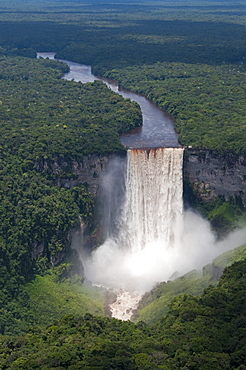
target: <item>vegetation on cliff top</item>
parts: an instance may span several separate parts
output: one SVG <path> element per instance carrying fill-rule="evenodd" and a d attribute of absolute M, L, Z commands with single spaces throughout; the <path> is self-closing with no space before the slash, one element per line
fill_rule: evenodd
<path fill-rule="evenodd" d="M 64 64 L 11 57 L 22 56 L 35 57 L 37 51 L 57 51 L 59 55 L 68 59 L 93 65 L 94 71 L 101 74 L 113 69 L 110 73 L 124 85 L 144 93 L 175 117 L 181 141 L 186 144 L 200 147 L 245 149 L 245 75 L 244 68 L 245 46 L 244 3 L 231 4 L 226 0 L 219 3 L 197 1 L 195 8 L 178 4 L 154 2 L 140 3 L 88 4 L 33 1 L 24 3 L 18 0 L 14 2 L 3 1 L 0 14 L 1 98 L 0 106 L 1 184 L 0 295 L 0 332 L 20 334 L 29 330 L 28 334 L 15 336 L 0 335 L 0 368 L 5 369 L 33 369 L 62 368 L 71 369 L 188 369 L 245 369 L 245 260 L 227 269 L 218 287 L 209 287 L 201 297 L 183 296 L 174 300 L 168 313 L 154 325 L 148 326 L 141 322 L 136 324 L 87 315 L 82 318 L 77 316 L 81 304 L 82 313 L 89 310 L 94 314 L 103 314 L 102 297 L 96 294 L 92 296 L 80 286 L 82 282 L 77 276 L 68 277 L 69 265 L 59 265 L 59 271 L 47 272 L 48 267 L 59 260 L 59 254 L 68 247 L 68 230 L 76 222 L 78 215 L 87 220 L 92 216 L 93 204 L 87 186 L 66 189 L 55 186 L 56 178 L 48 164 L 60 157 L 70 161 L 89 153 L 104 153 L 123 149 L 118 140 L 118 134 L 140 123 L 140 116 L 138 107 L 107 90 L 100 82 L 84 85 L 61 80 L 61 76 L 67 68 Z M 70 315 L 44 328 L 49 319 L 56 319 L 65 312 L 77 315 Z M 36 273 L 46 274 L 23 286 L 24 282 Z M 221 218 L 221 213 L 210 211 L 212 220 Z M 49 306 L 48 316 L 44 312 L 43 298 Z M 40 161 L 48 166 L 41 170 Z M 159 311 L 162 316 L 164 305 Z"/>
<path fill-rule="evenodd" d="M 53 2 L 47 7 L 46 3 L 39 2 L 34 5 L 30 3 L 24 7 L 18 0 L 15 5 L 4 3 L 0 21 L 0 55 L 20 55 L 35 56 L 36 51 L 56 51 L 59 57 L 91 65 L 97 74 L 106 74 L 119 80 L 123 86 L 145 94 L 162 108 L 175 117 L 177 130 L 182 144 L 211 149 L 232 149 L 238 151 L 245 149 L 245 71 L 244 67 L 246 39 L 243 15 L 246 6 L 241 1 L 233 5 L 224 0 L 219 3 L 194 1 L 186 5 L 181 3 L 171 4 L 167 2 L 160 3 L 155 1 L 125 4 L 112 3 L 102 4 L 96 1 L 92 4 L 65 3 Z M 21 11 L 21 22 L 17 21 L 16 14 Z M 88 146 L 93 145 L 89 139 Z"/>
<path fill-rule="evenodd" d="M 142 120 L 140 110 L 137 105 L 111 91 L 100 81 L 84 84 L 67 81 L 61 78 L 62 73 L 67 70 L 67 66 L 59 62 L 47 60 L 34 60 L 23 58 L 0 58 L 1 76 L 0 82 L 1 94 L 0 117 L 2 122 L 1 129 L 1 146 L 6 154 L 10 153 L 28 161 L 35 161 L 41 158 L 53 160 L 59 157 L 73 158 L 94 153 L 108 153 L 123 149 L 119 141 L 119 134 L 141 124 Z"/>
<path fill-rule="evenodd" d="M 118 80 L 120 85 L 132 91 L 142 93 L 175 118 L 175 127 L 178 133 L 181 144 L 194 147 L 224 150 L 230 149 L 237 152 L 246 150 L 246 78 L 246 72 L 244 66 L 237 66 L 229 65 L 215 66 L 200 64 L 166 63 L 158 63 L 140 67 L 130 67 L 122 69 L 115 69 L 105 74 L 108 77 Z"/>
<path fill-rule="evenodd" d="M 0 134 L 0 153 L 1 167 L 0 191 L 1 203 L 0 230 L 0 281 L 1 319 L 4 323 L 4 317 L 19 315 L 8 303 L 19 294 L 19 285 L 31 277 L 33 273 L 43 272 L 50 266 L 58 263 L 69 246 L 69 232 L 80 216 L 85 221 L 92 221 L 93 203 L 87 184 L 71 188 L 56 187 L 56 175 L 52 170 L 52 162 L 61 158 L 71 165 L 73 158 L 80 159 L 85 155 L 93 153 L 107 153 L 124 150 L 119 140 L 119 133 L 142 123 L 139 106 L 112 92 L 101 82 L 84 84 L 66 81 L 60 78 L 68 66 L 55 61 L 31 59 L 16 57 L 0 57 L 0 63 L 0 117 L 1 121 Z M 75 176 L 70 167 L 63 176 Z M 4 331 L 4 324 L 0 330 Z M 45 162 L 46 166 L 39 165 Z"/>

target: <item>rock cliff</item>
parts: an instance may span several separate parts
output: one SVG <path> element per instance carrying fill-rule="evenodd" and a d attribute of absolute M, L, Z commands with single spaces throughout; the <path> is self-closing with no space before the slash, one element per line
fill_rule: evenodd
<path fill-rule="evenodd" d="M 184 178 L 184 195 L 187 196 L 187 189 L 190 189 L 193 195 L 204 202 L 210 202 L 220 195 L 226 200 L 233 198 L 241 201 L 246 208 L 246 159 L 244 154 L 234 154 L 230 152 L 223 153 L 211 150 L 191 149 L 185 149 L 184 156 L 183 176 Z M 50 172 L 57 186 L 72 187 L 81 184 L 88 184 L 88 189 L 95 200 L 98 192 L 99 184 L 110 160 L 118 156 L 117 154 L 101 155 L 93 155 L 86 156 L 79 160 L 75 158 L 71 161 L 63 159 L 58 159 L 52 162 L 42 161 L 36 164 L 37 170 Z M 81 222 L 69 233 L 64 249 L 56 259 L 51 261 L 54 266 L 62 260 L 66 252 L 71 247 L 79 250 L 86 248 L 89 252 L 103 237 L 103 228 L 98 228 L 97 233 L 91 236 L 90 228 Z M 33 258 L 43 255 L 44 245 L 34 245 Z M 107 207 L 107 203 L 110 203 L 110 199 L 104 197 L 104 206 Z M 102 224 L 109 222 L 106 218 Z M 122 176 L 117 173 L 116 178 Z M 106 212 L 104 212 L 104 219 L 106 216 Z"/>
<path fill-rule="evenodd" d="M 236 154 L 226 150 L 225 154 L 215 150 L 197 149 L 186 149 L 184 157 L 184 180 L 185 188 L 190 187 L 195 195 L 203 201 L 208 202 L 221 195 L 226 200 L 233 198 L 241 201 L 245 208 L 246 206 L 246 158 L 245 153 L 241 154 Z"/>
<path fill-rule="evenodd" d="M 88 190 L 94 199 L 96 200 L 98 190 L 102 175 L 106 168 L 108 161 L 116 156 L 116 154 L 100 155 L 90 154 L 79 159 L 75 158 L 74 159 L 58 158 L 54 161 L 42 159 L 35 163 L 35 167 L 37 171 L 45 171 L 53 180 L 55 185 L 70 188 L 83 184 L 88 186 Z M 98 235 L 91 236 L 90 225 L 84 224 L 81 219 L 78 219 L 78 223 L 70 230 L 65 239 L 63 239 L 63 247 L 59 254 L 50 257 L 50 262 L 52 265 L 56 265 L 62 261 L 70 249 L 82 250 L 82 247 L 91 250 L 95 244 L 97 244 Z M 33 243 L 32 258 L 36 259 L 45 255 L 45 247 L 44 243 Z"/>
<path fill-rule="evenodd" d="M 80 159 L 67 160 L 59 157 L 56 161 L 50 161 L 40 160 L 36 165 L 37 171 L 43 171 L 43 170 L 51 172 L 55 180 L 55 184 L 58 186 L 62 186 L 68 188 L 76 186 L 80 184 L 88 185 L 88 189 L 94 199 L 96 196 L 102 173 L 104 172 L 107 164 L 110 159 L 116 156 L 116 154 L 101 155 L 91 154 Z"/>
<path fill-rule="evenodd" d="M 245 208 L 246 206 L 246 153 L 237 154 L 227 151 L 223 153 L 217 150 L 199 149 L 190 149 L 186 148 L 184 154 L 184 159 L 183 174 L 185 187 L 190 187 L 196 196 L 205 202 L 209 202 L 218 196 L 223 196 L 227 201 L 231 198 L 240 198 Z M 102 174 L 105 170 L 109 160 L 117 156 L 117 154 L 99 155 L 91 154 L 79 160 L 75 159 L 71 161 L 60 159 L 49 163 L 45 161 L 39 162 L 36 166 L 38 170 L 44 170 L 51 171 L 55 178 L 56 186 L 72 187 L 81 184 L 87 184 L 90 192 L 94 198 L 96 198 L 98 187 L 101 180 Z"/>

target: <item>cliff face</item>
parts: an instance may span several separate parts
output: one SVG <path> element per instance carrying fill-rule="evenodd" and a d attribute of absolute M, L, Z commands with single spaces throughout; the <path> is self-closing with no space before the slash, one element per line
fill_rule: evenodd
<path fill-rule="evenodd" d="M 223 196 L 227 201 L 231 198 L 240 198 L 246 208 L 246 153 L 242 154 L 236 154 L 229 152 L 222 153 L 216 150 L 198 149 L 185 149 L 184 156 L 183 176 L 185 185 L 191 188 L 197 197 L 206 202 L 213 200 L 216 196 Z M 98 187 L 103 173 L 109 161 L 117 156 L 117 154 L 99 155 L 92 154 L 84 157 L 80 160 L 67 161 L 62 158 L 50 163 L 43 161 L 36 164 L 36 168 L 40 171 L 44 170 L 51 171 L 55 178 L 56 185 L 66 187 L 72 187 L 81 184 L 88 184 L 88 189 L 94 198 L 96 198 Z"/>
<path fill-rule="evenodd" d="M 92 155 L 85 156 L 79 160 L 74 159 L 69 161 L 65 159 L 58 159 L 52 162 L 42 161 L 36 164 L 37 171 L 50 171 L 55 178 L 55 185 L 70 188 L 76 186 L 80 184 L 88 184 L 88 189 L 94 199 L 96 196 L 102 173 L 104 172 L 109 159 L 113 158 L 115 155 L 111 154 L 107 155 L 100 155 L 90 154 Z"/>
<path fill-rule="evenodd" d="M 183 169 L 185 196 L 187 196 L 187 189 L 191 189 L 193 194 L 199 199 L 205 202 L 209 202 L 218 196 L 223 196 L 227 201 L 231 198 L 240 198 L 245 208 L 246 206 L 246 160 L 245 155 L 236 155 L 229 152 L 224 154 L 217 151 L 193 149 L 186 149 L 184 153 L 184 164 Z M 37 170 L 50 172 L 55 178 L 56 185 L 70 188 L 82 184 L 88 184 L 88 189 L 95 200 L 98 192 L 99 184 L 110 160 L 119 156 L 116 154 L 108 155 L 89 155 L 80 160 L 67 161 L 63 159 L 59 159 L 53 162 L 40 161 L 36 166 Z M 66 252 L 71 247 L 79 250 L 82 248 L 81 241 L 83 239 L 83 248 L 87 248 L 89 252 L 95 244 L 95 240 L 100 239 L 103 234 L 102 230 L 98 230 L 98 235 L 91 236 L 89 230 L 85 224 L 79 225 L 78 223 L 78 228 L 71 231 L 68 236 L 66 245 L 64 245 L 64 249 L 56 259 L 51 261 L 54 266 L 62 260 Z M 32 258 L 36 258 L 44 253 L 44 245 L 34 245 L 33 254 Z M 106 205 L 111 200 L 104 197 L 104 202 Z M 117 172 L 116 178 L 122 176 Z"/>
<path fill-rule="evenodd" d="M 185 187 L 190 187 L 196 196 L 205 202 L 209 202 L 218 196 L 223 196 L 225 200 L 240 198 L 245 208 L 246 206 L 246 158 L 245 154 L 234 154 L 230 152 L 222 153 L 218 151 L 214 150 L 186 149 L 184 156 L 184 181 Z"/>
<path fill-rule="evenodd" d="M 51 161 L 40 159 L 35 165 L 37 171 L 43 171 L 51 175 L 49 176 L 54 179 L 54 185 L 70 188 L 81 184 L 88 185 L 88 190 L 94 199 L 96 199 L 97 193 L 103 172 L 105 171 L 108 161 L 117 155 L 110 154 L 108 155 L 92 155 L 84 156 L 81 160 L 75 159 L 71 160 L 67 159 L 59 158 L 54 161 Z M 88 225 L 84 225 L 82 221 L 78 219 L 78 223 L 77 226 L 70 230 L 66 238 L 62 237 L 63 241 L 63 245 L 62 249 L 58 255 L 49 257 L 52 265 L 56 265 L 62 261 L 72 246 L 72 249 L 78 249 L 83 248 L 79 241 L 83 240 L 83 247 L 87 247 L 91 249 L 95 241 L 89 234 Z M 35 259 L 45 255 L 45 247 L 44 243 L 38 244 L 34 242 L 32 253 L 32 258 Z"/>

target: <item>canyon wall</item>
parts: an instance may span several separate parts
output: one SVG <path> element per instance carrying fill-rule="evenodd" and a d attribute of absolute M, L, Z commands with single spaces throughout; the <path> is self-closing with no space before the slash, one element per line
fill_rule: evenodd
<path fill-rule="evenodd" d="M 205 202 L 209 202 L 218 196 L 222 196 L 226 201 L 232 198 L 241 200 L 245 208 L 246 206 L 246 153 L 236 154 L 230 151 L 220 152 L 216 150 L 200 149 L 192 149 L 186 148 L 184 152 L 184 157 L 183 174 L 185 189 L 190 188 L 197 197 Z M 95 199 L 96 197 L 98 188 L 102 175 L 106 168 L 108 161 L 120 155 L 124 157 L 124 153 L 118 154 L 99 155 L 93 154 L 86 156 L 79 160 L 68 161 L 64 159 L 58 159 L 52 162 L 41 161 L 35 165 L 38 171 L 46 170 L 51 172 L 55 177 L 56 186 L 71 187 L 81 184 L 87 184 L 90 192 Z"/>
<path fill-rule="evenodd" d="M 190 188 L 197 197 L 205 202 L 209 202 L 218 196 L 222 196 L 227 201 L 232 198 L 241 200 L 245 208 L 246 206 L 246 153 L 236 154 L 229 151 L 221 152 L 216 150 L 200 149 L 192 149 L 186 148 L 184 152 L 184 157 L 183 174 L 185 189 Z M 51 171 L 55 178 L 56 185 L 66 187 L 72 187 L 81 184 L 87 184 L 90 192 L 95 199 L 96 197 L 98 188 L 102 175 L 106 168 L 108 161 L 120 155 L 123 157 L 124 153 L 117 154 L 99 155 L 94 154 L 86 156 L 79 160 L 68 161 L 61 159 L 48 163 L 44 161 L 37 164 L 37 169 Z"/>
<path fill-rule="evenodd" d="M 239 200 L 246 208 L 246 158 L 245 153 L 237 154 L 227 151 L 224 153 L 214 150 L 200 149 L 185 149 L 183 172 L 185 189 L 190 188 L 197 197 L 203 201 L 206 202 L 212 201 L 215 197 L 222 196 L 227 201 L 232 198 Z"/>
<path fill-rule="evenodd" d="M 184 179 L 184 198 L 196 197 L 204 202 L 209 202 L 220 196 L 227 200 L 233 198 L 241 203 L 246 207 L 246 159 L 245 154 L 234 154 L 231 152 L 222 153 L 214 150 L 192 149 L 187 148 L 184 152 L 183 179 Z M 50 162 L 43 160 L 35 164 L 38 171 L 48 171 L 54 179 L 56 185 L 69 188 L 81 184 L 87 184 L 92 197 L 96 200 L 99 184 L 110 160 L 116 157 L 125 155 L 125 152 L 120 154 L 98 155 L 93 154 L 86 156 L 79 160 L 75 159 L 71 160 L 60 159 Z M 55 265 L 60 262 L 71 244 L 73 244 L 75 234 L 77 234 L 77 239 L 75 243 L 78 247 L 79 241 L 83 239 L 83 246 L 90 250 L 102 237 L 99 227 L 98 233 L 91 237 L 90 232 L 86 225 L 80 225 L 78 222 L 77 228 L 69 233 L 66 245 L 58 258 L 51 262 Z M 44 247 L 43 245 L 34 245 L 33 258 L 42 255 Z M 109 198 L 106 202 L 110 202 Z"/>
<path fill-rule="evenodd" d="M 102 174 L 105 171 L 108 161 L 116 156 L 116 154 L 100 155 L 92 154 L 79 159 L 73 158 L 75 159 L 58 158 L 52 161 L 50 160 L 41 159 L 34 164 L 37 171 L 45 171 L 49 177 L 53 179 L 54 185 L 70 188 L 83 184 L 88 186 L 88 190 L 94 199 L 96 199 L 98 189 Z M 83 223 L 81 219 L 78 218 L 78 223 L 69 231 L 63 244 L 63 247 L 59 254 L 50 258 L 51 265 L 56 265 L 62 261 L 72 246 L 72 249 L 81 249 L 82 245 L 90 250 L 96 243 L 97 235 L 92 236 L 91 238 L 89 225 Z M 45 247 L 44 243 L 39 244 L 34 241 L 32 253 L 32 258 L 35 259 L 44 255 L 45 253 Z"/>
<path fill-rule="evenodd" d="M 88 189 L 93 197 L 94 199 L 96 196 L 101 176 L 105 168 L 108 161 L 112 156 L 99 155 L 91 154 L 93 155 L 84 156 L 80 161 L 74 160 L 70 165 L 65 162 L 61 163 L 54 162 L 52 167 L 53 171 L 57 176 L 57 185 L 60 185 L 64 187 L 71 187 L 76 186 L 79 184 L 88 184 Z M 72 172 L 74 176 L 67 178 L 62 176 L 63 170 L 66 166 L 70 166 Z"/>
<path fill-rule="evenodd" d="M 76 186 L 80 184 L 88 185 L 88 189 L 91 194 L 93 198 L 96 198 L 98 188 L 102 174 L 105 170 L 107 164 L 109 160 L 113 158 L 118 155 L 114 154 L 103 155 L 89 154 L 91 155 L 85 156 L 81 159 L 76 159 L 70 160 L 59 158 L 53 161 L 40 160 L 36 165 L 36 169 L 39 171 L 46 171 L 51 173 L 54 178 L 55 185 L 64 187 L 69 188 Z"/>

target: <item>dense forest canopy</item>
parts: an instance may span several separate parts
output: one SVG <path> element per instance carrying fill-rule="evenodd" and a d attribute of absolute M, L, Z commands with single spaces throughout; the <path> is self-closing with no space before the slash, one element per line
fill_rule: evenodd
<path fill-rule="evenodd" d="M 111 3 L 94 2 L 90 3 L 63 3 L 55 2 L 49 5 L 41 2 L 34 5 L 31 13 L 23 10 L 21 21 L 13 18 L 15 9 L 5 4 L 6 13 L 3 13 L 0 23 L 0 55 L 20 55 L 35 56 L 36 51 L 57 51 L 57 57 L 68 59 L 91 65 L 95 74 L 109 76 L 119 80 L 120 84 L 124 87 L 143 93 L 176 118 L 176 126 L 182 144 L 200 148 L 245 150 L 245 114 L 243 101 L 245 100 L 245 66 L 246 32 L 243 18 L 245 13 L 245 5 L 242 1 L 234 5 L 227 2 L 177 2 L 173 4 L 164 1 L 159 3 L 151 2 Z M 19 11 L 23 5 L 19 4 Z M 10 22 L 8 14 L 12 17 Z"/>
<path fill-rule="evenodd" d="M 156 63 L 158 64 L 144 66 L 140 69 L 135 67 L 120 69 L 115 69 L 107 73 L 105 76 L 118 80 L 121 85 L 130 90 L 142 93 L 175 118 L 175 125 L 181 144 L 201 148 L 219 149 L 223 151 L 230 149 L 236 152 L 246 151 L 246 108 L 245 104 L 246 98 L 246 72 L 244 67 L 240 65 L 234 66 L 230 65 L 216 66 L 201 64 L 167 63 Z"/>
<path fill-rule="evenodd" d="M 1 297 L 2 303 L 7 303 L 18 294 L 19 284 L 32 276 L 34 272 L 44 272 L 69 245 L 68 234 L 72 226 L 78 221 L 78 217 L 87 222 L 92 221 L 93 203 L 87 184 L 69 189 L 57 186 L 56 175 L 52 170 L 51 164 L 55 161 L 65 161 L 69 164 L 60 175 L 66 178 L 74 177 L 71 168 L 73 159 L 80 160 L 84 155 L 110 153 L 124 150 L 119 140 L 119 133 L 141 124 L 142 120 L 138 105 L 112 92 L 100 81 L 84 84 L 67 81 L 61 78 L 68 66 L 57 61 L 30 59 L 20 57 L 0 57 L 0 81 L 1 91 L 0 112 L 1 186 L 1 240 L 0 251 Z M 38 258 L 33 257 L 34 250 L 42 248 Z"/>
<path fill-rule="evenodd" d="M 176 118 L 176 126 L 183 144 L 206 148 L 240 151 L 245 150 L 245 13 L 246 5 L 244 1 L 154 1 L 102 1 L 18 0 L 12 1 L 2 0 L 0 8 L 0 151 L 1 236 L 0 241 L 0 368 L 5 369 L 46 369 L 51 368 L 82 369 L 245 369 L 245 259 L 227 269 L 218 286 L 208 288 L 201 297 L 185 296 L 176 298 L 160 320 L 153 324 L 122 322 L 104 317 L 95 317 L 88 313 L 83 317 L 78 316 L 87 312 L 104 316 L 104 293 L 88 289 L 83 283 L 83 270 L 75 251 L 69 250 L 69 233 L 79 218 L 92 226 L 94 203 L 86 184 L 70 188 L 57 187 L 57 179 L 50 166 L 53 161 L 66 160 L 67 166 L 62 176 L 73 179 L 71 164 L 74 159 L 80 160 L 86 155 L 125 151 L 119 141 L 119 134 L 141 124 L 139 106 L 111 92 L 99 81 L 85 85 L 60 79 L 68 67 L 64 64 L 47 60 L 36 60 L 36 53 L 44 51 L 57 52 L 58 57 L 92 65 L 94 73 L 115 78 L 125 87 L 145 94 Z M 59 265 L 50 269 L 63 251 L 67 252 L 66 259 Z M 32 254 L 36 248 L 42 251 L 36 257 Z"/>
<path fill-rule="evenodd" d="M 187 295 L 174 300 L 167 315 L 153 325 L 149 326 L 140 321 L 137 325 L 132 323 L 103 317 L 95 317 L 88 313 L 83 317 L 65 316 L 60 320 L 53 323 L 44 330 L 31 329 L 27 335 L 15 337 L 7 336 L 1 336 L 0 346 L 1 350 L 0 365 L 4 369 L 71 369 L 130 369 L 134 370 L 155 369 L 189 369 L 198 370 L 203 369 L 222 370 L 236 369 L 241 370 L 245 368 L 245 302 L 245 259 L 226 269 L 218 287 L 208 287 L 200 298 Z"/>
<path fill-rule="evenodd" d="M 61 79 L 61 73 L 67 71 L 67 66 L 53 61 L 5 58 L 0 59 L 1 67 L 1 87 L 2 91 L 1 112 L 3 124 L 1 128 L 2 132 L 2 146 L 14 154 L 17 150 L 19 154 L 23 151 L 25 158 L 28 152 L 28 160 L 37 160 L 41 157 L 53 159 L 58 156 L 82 156 L 86 154 L 111 152 L 123 149 L 118 140 L 118 134 L 141 124 L 141 116 L 140 111 L 136 104 L 124 99 L 117 94 L 113 93 L 100 81 L 83 85 Z"/>
<path fill-rule="evenodd" d="M 11 3 L 3 3 L 0 18 L 0 44 L 12 52 L 30 53 L 34 51 L 55 51 L 60 52 L 66 57 L 102 68 L 116 67 L 162 61 L 195 63 L 199 62 L 216 64 L 226 62 L 240 62 L 244 56 L 245 40 L 245 2 L 238 2 L 234 5 L 223 2 L 191 2 L 187 3 L 151 2 L 121 3 L 99 2 L 87 3 L 75 2 L 71 3 L 49 2 L 49 4 L 41 2 L 29 3 L 17 2 L 12 8 Z"/>
<path fill-rule="evenodd" d="M 64 25 L 47 20 L 43 21 L 8 21 L 4 20 L 0 22 L 0 35 L 1 53 L 24 54 L 31 57 L 35 51 L 54 51 L 54 46 L 60 56 L 80 62 L 93 65 L 96 71 L 101 73 L 106 68 L 117 68 L 122 66 L 137 65 L 152 63 L 157 61 L 216 64 L 227 63 L 241 63 L 245 55 L 245 26 L 238 24 L 206 21 L 202 22 L 185 20 L 167 20 L 137 19 L 127 22 L 116 19 L 106 18 L 90 23 L 85 18 L 79 26 L 73 23 Z"/>

